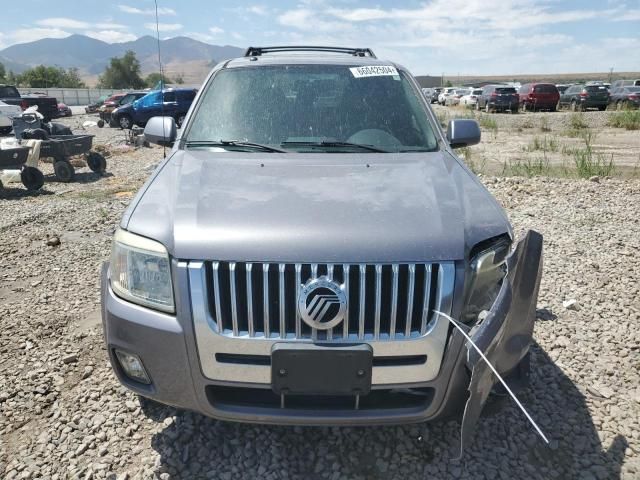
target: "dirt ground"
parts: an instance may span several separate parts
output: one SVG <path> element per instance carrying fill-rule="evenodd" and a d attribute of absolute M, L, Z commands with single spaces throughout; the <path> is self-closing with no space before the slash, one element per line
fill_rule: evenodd
<path fill-rule="evenodd" d="M 443 124 L 454 118 L 475 118 L 479 120 L 482 128 L 482 140 L 480 144 L 469 148 L 463 154 L 476 171 L 481 173 L 500 174 L 511 165 L 526 163 L 546 164 L 552 168 L 564 167 L 570 171 L 575 168 L 575 150 L 585 150 L 587 140 L 595 155 L 601 155 L 606 162 L 611 161 L 615 166 L 615 173 L 627 176 L 640 174 L 640 130 L 628 130 L 607 126 L 608 118 L 616 112 L 589 111 L 576 113 L 567 111 L 553 112 L 501 113 L 483 113 L 457 106 L 451 107 L 432 105 L 433 110 Z M 577 130 L 574 125 L 584 125 Z"/>

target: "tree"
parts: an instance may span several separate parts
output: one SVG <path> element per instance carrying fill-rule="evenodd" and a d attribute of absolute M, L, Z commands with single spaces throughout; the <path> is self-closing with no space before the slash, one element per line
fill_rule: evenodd
<path fill-rule="evenodd" d="M 452 87 L 453 85 L 451 81 L 449 80 L 447 80 L 445 84 L 445 87 Z"/>
<path fill-rule="evenodd" d="M 153 72 L 148 75 L 144 80 L 147 87 L 154 88 L 162 80 L 163 84 L 172 83 L 174 82 L 165 75 L 161 75 L 161 74 L 157 72 Z"/>
<path fill-rule="evenodd" d="M 99 86 L 103 88 L 123 89 L 128 88 L 132 88 L 136 89 L 144 87 L 145 83 L 140 74 L 140 64 L 133 51 L 129 50 L 121 58 L 115 57 L 110 59 L 110 64 L 99 78 Z"/>
<path fill-rule="evenodd" d="M 33 68 L 25 70 L 22 74 L 16 77 L 17 83 L 26 86 L 34 88 L 47 88 L 51 87 L 70 88 L 82 88 L 86 85 L 82 81 L 76 68 L 65 69 L 58 67 L 40 65 Z"/>
<path fill-rule="evenodd" d="M 0 83 L 6 83 L 6 71 L 5 67 L 1 62 L 0 64 Z"/>

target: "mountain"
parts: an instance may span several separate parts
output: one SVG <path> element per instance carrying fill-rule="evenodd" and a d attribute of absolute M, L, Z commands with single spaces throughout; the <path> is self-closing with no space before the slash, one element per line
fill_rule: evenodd
<path fill-rule="evenodd" d="M 83 77 L 90 80 L 96 78 L 107 66 L 110 58 L 123 55 L 128 49 L 134 51 L 141 64 L 143 74 L 158 71 L 157 40 L 150 36 L 144 36 L 133 41 L 110 44 L 87 36 L 75 34 L 68 37 L 56 39 L 47 38 L 28 43 L 12 45 L 0 51 L 0 61 L 7 69 L 18 73 L 30 67 L 42 64 L 59 66 L 65 68 L 77 67 Z M 213 65 L 221 60 L 242 55 L 244 50 L 238 47 L 211 45 L 188 37 L 180 36 L 160 41 L 160 49 L 164 69 L 169 77 L 181 75 L 187 83 L 200 83 Z"/>

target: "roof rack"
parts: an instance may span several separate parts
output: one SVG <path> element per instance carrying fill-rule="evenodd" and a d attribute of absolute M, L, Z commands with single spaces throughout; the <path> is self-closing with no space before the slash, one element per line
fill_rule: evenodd
<path fill-rule="evenodd" d="M 377 58 L 376 56 L 370 48 L 351 48 L 339 47 L 317 46 L 275 46 L 271 47 L 249 47 L 246 51 L 244 57 L 251 57 L 260 56 L 266 53 L 295 52 L 319 52 L 342 53 L 360 57 L 368 56 L 373 58 Z"/>

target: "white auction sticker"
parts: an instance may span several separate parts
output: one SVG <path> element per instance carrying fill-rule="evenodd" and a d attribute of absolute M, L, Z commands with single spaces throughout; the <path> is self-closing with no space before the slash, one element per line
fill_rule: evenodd
<path fill-rule="evenodd" d="M 361 67 L 354 67 L 349 69 L 355 78 L 359 78 L 379 76 L 399 76 L 397 69 L 393 66 L 363 66 Z"/>

